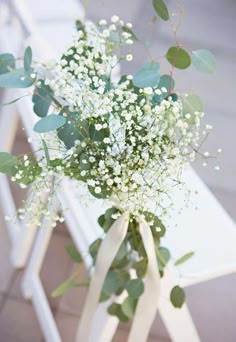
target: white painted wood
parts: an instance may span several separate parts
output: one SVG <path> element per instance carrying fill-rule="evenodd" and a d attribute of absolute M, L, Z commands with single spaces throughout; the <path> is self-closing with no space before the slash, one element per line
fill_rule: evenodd
<path fill-rule="evenodd" d="M 62 342 L 53 316 L 40 279 L 39 275 L 42 265 L 52 234 L 53 228 L 43 221 L 38 233 L 30 260 L 26 270 L 22 285 L 23 295 L 24 293 L 25 298 L 31 299 L 33 303 L 42 331 L 47 342 Z"/>
<path fill-rule="evenodd" d="M 14 267 L 21 268 L 25 266 L 29 254 L 34 240 L 37 229 L 37 227 L 32 225 L 27 226 L 24 222 L 27 222 L 27 218 L 23 221 L 18 219 L 16 216 L 16 208 L 9 183 L 7 178 L 4 174 L 0 174 L 0 205 L 5 215 L 13 218 L 15 217 L 14 221 L 6 221 L 6 224 L 11 242 L 12 246 L 11 253 L 11 260 Z M 6 151 L 11 152 L 14 141 L 18 123 L 19 116 L 17 112 L 19 109 L 16 104 L 0 107 L 0 147 L 1 151 Z M 17 55 L 19 51 L 18 47 L 19 45 L 16 38 L 16 30 L 20 34 L 21 31 L 18 31 L 18 26 L 13 17 L 13 22 L 10 27 L 10 32 L 8 32 L 8 28 L 4 27 L 1 29 L 2 35 L 0 40 L 1 42 L 1 47 Z M 7 103 L 25 94 L 20 91 L 7 89 L 3 91 L 3 97 L 1 100 L 1 104 Z M 26 120 L 26 125 L 30 124 L 29 116 Z M 9 38 L 13 38 L 11 47 Z M 27 108 L 22 108 L 24 112 Z M 38 152 L 36 156 L 40 156 Z"/>
<path fill-rule="evenodd" d="M 25 296 L 32 299 L 43 332 L 45 337 L 46 341 L 61 341 L 59 334 L 40 280 L 39 275 L 43 260 L 52 234 L 52 229 L 42 229 L 38 231 L 36 242 L 33 249 L 29 264 L 26 271 L 23 283 L 23 291 Z M 79 206 L 76 203 L 75 195 L 67 192 L 62 194 L 62 202 L 65 207 L 67 224 L 78 249 L 87 253 L 89 244 L 98 236 L 97 227 L 88 223 L 87 218 L 84 214 L 83 209 L 79 210 Z M 94 335 L 97 341 L 104 341 L 104 337 L 111 339 L 115 331 L 118 322 L 115 318 L 108 315 L 104 303 L 98 310 L 96 322 L 99 322 L 99 328 L 95 323 Z M 34 43 L 38 50 L 42 49 L 44 57 L 52 56 L 51 50 L 46 43 L 42 43 L 41 38 L 34 31 L 37 29 L 32 20 L 28 17 L 29 13 L 21 0 L 19 15 L 25 14 L 21 18 L 24 23 L 24 30 L 26 34 L 33 34 L 35 40 L 30 43 Z M 33 124 L 37 120 L 32 111 L 32 105 L 26 97 L 16 106 L 19 111 L 27 133 L 31 138 L 34 133 L 32 131 Z M 33 141 L 32 145 L 34 149 L 38 147 L 37 139 L 33 135 Z M 87 258 L 86 260 L 87 267 L 91 267 L 91 259 Z M 68 188 L 70 182 L 65 180 L 64 189 Z M 59 26 L 64 34 L 65 31 L 63 25 Z M 13 3 L 19 5 L 18 0 Z M 70 206 L 70 213 L 66 210 Z M 26 240 L 27 236 L 22 238 Z M 52 34 L 52 38 L 56 35 Z M 79 224 L 80 229 L 77 228 Z M 55 29 L 55 25 L 52 27 Z M 23 92 L 19 91 L 19 94 Z M 99 232 L 100 235 L 100 227 Z"/>
<path fill-rule="evenodd" d="M 181 275 L 181 285 L 187 286 L 228 274 L 236 271 L 236 250 L 235 246 L 236 236 L 236 225 L 206 186 L 192 169 L 185 171 L 184 177 L 187 188 L 191 191 L 190 199 L 188 207 L 184 206 L 183 191 L 176 191 L 175 198 L 176 207 L 172 214 L 172 219 L 168 222 L 169 226 L 164 242 L 170 249 L 175 260 L 190 251 L 194 251 L 196 255 L 187 262 L 179 266 L 178 269 Z M 178 214 L 178 208 L 184 208 L 181 214 Z M 177 222 L 177 227 L 174 226 Z"/>
<path fill-rule="evenodd" d="M 185 303 L 181 309 L 174 308 L 169 299 L 171 290 L 174 286 L 178 284 L 175 273 L 171 266 L 167 266 L 164 277 L 162 278 L 161 285 L 161 293 L 158 310 L 164 324 L 173 342 L 200 342 L 200 338 L 194 324 L 189 311 Z"/>

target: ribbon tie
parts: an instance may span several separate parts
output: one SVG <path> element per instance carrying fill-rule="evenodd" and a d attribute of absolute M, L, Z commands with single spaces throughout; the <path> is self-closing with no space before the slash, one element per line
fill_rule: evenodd
<path fill-rule="evenodd" d="M 83 342 L 89 342 L 90 331 L 94 314 L 98 304 L 104 281 L 114 259 L 120 247 L 126 236 L 128 229 L 129 217 L 129 213 L 125 212 L 114 222 L 100 246 L 97 256 L 95 268 L 91 281 L 86 301 L 80 321 L 79 328 L 76 341 Z M 139 219 L 139 231 L 143 241 L 148 260 L 147 271 L 145 277 L 145 287 L 144 292 L 140 297 L 138 302 L 129 337 L 128 342 L 146 342 L 152 324 L 156 314 L 160 292 L 160 278 L 155 250 L 155 245 L 150 227 L 146 221 L 142 218 Z"/>

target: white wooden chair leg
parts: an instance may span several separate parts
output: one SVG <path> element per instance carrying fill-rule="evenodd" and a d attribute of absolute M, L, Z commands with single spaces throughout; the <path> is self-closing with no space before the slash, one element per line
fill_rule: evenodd
<path fill-rule="evenodd" d="M 21 222 L 17 217 L 11 221 L 6 221 L 6 225 L 11 242 L 12 246 L 10 259 L 12 263 L 15 268 L 21 268 L 25 266 L 32 244 L 36 231 L 36 227 L 32 225 L 27 227 L 22 220 Z M 13 219 L 16 214 L 16 207 L 13 198 L 8 180 L 5 175 L 1 174 L 0 177 L 0 203 L 3 213 Z"/>
<path fill-rule="evenodd" d="M 103 303 L 99 304 L 99 305 L 94 316 L 91 329 L 90 341 L 88 342 L 111 342 L 116 332 L 119 322 L 119 321 L 116 317 L 109 315 L 107 311 L 107 307 L 111 304 L 109 300 L 108 302 Z M 115 299 L 117 303 L 122 303 L 127 294 L 124 293 Z M 74 342 L 80 342 L 78 339 Z"/>
<path fill-rule="evenodd" d="M 173 342 L 200 342 L 200 338 L 196 329 L 190 313 L 185 303 L 181 308 L 174 308 L 169 299 L 171 289 L 176 285 L 177 285 L 175 276 L 171 269 L 166 269 L 165 274 L 162 280 L 161 289 L 161 296 L 158 309 L 161 317 L 166 328 Z"/>
<path fill-rule="evenodd" d="M 25 227 L 23 223 L 16 218 L 13 222 L 6 222 L 7 227 L 11 241 L 12 245 L 11 261 L 14 267 L 19 268 L 23 267 L 25 265 L 35 232 L 35 227 Z M 15 137 L 18 123 L 18 117 L 15 106 L 7 106 L 1 108 L 0 119 L 0 149 L 6 151 L 11 152 Z M 16 213 L 16 207 L 13 198 L 10 186 L 7 177 L 1 173 L 0 178 L 0 202 L 3 212 L 5 216 L 14 217 Z M 2 102 L 3 103 L 9 102 L 12 98 L 12 92 L 5 90 Z"/>
<path fill-rule="evenodd" d="M 38 231 L 35 242 L 25 273 L 22 285 L 23 293 L 26 298 L 30 298 L 31 296 L 31 279 L 32 279 L 39 276 L 43 261 L 53 232 L 53 228 L 48 225 L 45 225 L 45 220 L 43 220 L 42 224 Z"/>
<path fill-rule="evenodd" d="M 39 276 L 43 261 L 53 232 L 53 228 L 45 224 L 44 220 L 39 230 L 36 239 L 30 259 L 27 267 L 25 273 L 22 284 L 22 288 L 25 298 L 31 299 L 34 305 L 40 325 L 47 342 L 61 342 L 57 327 L 48 302 Z"/>
<path fill-rule="evenodd" d="M 12 245 L 11 254 L 11 260 L 14 267 L 21 268 L 25 266 L 36 232 L 37 227 L 32 225 L 27 227 L 22 220 L 21 222 L 17 217 L 12 221 L 5 222 L 6 224 Z M 6 151 L 11 152 L 15 137 L 19 118 L 15 106 L 7 106 L 1 108 L 0 119 L 0 149 Z M 1 173 L 0 178 L 0 203 L 4 215 L 13 218 L 15 217 L 17 211 L 10 186 L 7 177 Z M 10 91 L 6 90 L 3 97 L 2 103 L 6 103 L 12 100 L 13 95 Z"/>

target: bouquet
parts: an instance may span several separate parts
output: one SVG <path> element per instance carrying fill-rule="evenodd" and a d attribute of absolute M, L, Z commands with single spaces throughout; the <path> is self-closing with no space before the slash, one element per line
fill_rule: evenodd
<path fill-rule="evenodd" d="M 89 250 L 94 266 L 87 300 L 82 317 L 79 335 L 82 341 L 87 340 L 93 314 L 98 302 L 109 300 L 108 312 L 124 322 L 134 317 L 129 341 L 145 340 L 157 310 L 160 280 L 170 259 L 170 252 L 160 244 L 165 232 L 165 217 L 173 207 L 172 193 L 177 186 L 185 190 L 182 175 L 183 170 L 200 154 L 201 143 L 208 133 L 200 130 L 201 120 L 204 114 L 201 100 L 194 93 L 182 94 L 176 91 L 173 76 L 174 68 L 185 69 L 192 64 L 200 71 L 213 72 L 215 65 L 214 56 L 207 50 L 190 50 L 180 45 L 177 38 L 177 30 L 171 21 L 168 9 L 162 0 L 154 0 L 153 5 L 158 17 L 171 23 L 177 44 L 169 48 L 164 57 L 170 64 L 170 72 L 161 74 L 159 60 L 151 60 L 143 65 L 135 75 L 117 76 L 117 69 L 124 59 L 130 63 L 133 58 L 131 51 L 132 45 L 139 40 L 132 29 L 132 25 L 112 16 L 110 23 L 103 19 L 97 24 L 77 21 L 73 42 L 58 61 L 47 63 L 32 62 L 32 51 L 30 47 L 25 50 L 22 68 L 12 54 L 0 54 L 0 88 L 33 88 L 32 104 L 34 112 L 40 118 L 33 128 L 41 142 L 42 157 L 31 159 L 28 155 L 14 156 L 5 152 L 0 152 L 0 172 L 11 174 L 11 180 L 23 187 L 31 186 L 31 196 L 18 213 L 23 220 L 27 211 L 30 223 L 40 224 L 44 216 L 55 226 L 57 220 L 63 221 L 63 217 L 51 208 L 49 203 L 59 190 L 63 178 L 69 178 L 86 188 L 87 194 L 83 200 L 88 202 L 94 198 L 104 201 L 109 208 L 97 220 L 104 232 L 104 237 L 94 241 Z M 182 307 L 185 297 L 183 289 L 177 285 L 170 292 L 170 300 L 175 307 Z M 53 296 L 60 295 L 67 288 L 78 285 L 77 279 L 71 279 L 55 289 Z M 68 251 L 77 262 L 82 262 L 82 256 L 72 246 Z M 50 190 L 46 203 L 37 199 L 46 187 Z M 177 264 L 188 259 L 193 253 L 188 253 L 179 260 Z M 115 301 L 119 295 L 125 296 L 122 303 Z M 145 312 L 145 325 L 141 317 Z"/>

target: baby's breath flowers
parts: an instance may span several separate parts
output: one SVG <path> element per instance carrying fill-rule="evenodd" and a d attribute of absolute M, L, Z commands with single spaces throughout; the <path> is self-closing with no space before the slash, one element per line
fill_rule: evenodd
<path fill-rule="evenodd" d="M 97 24 L 76 22 L 77 29 L 74 35 L 72 44 L 64 53 L 59 61 L 51 62 L 28 69 L 17 82 L 24 82 L 25 87 L 34 84 L 33 104 L 35 113 L 41 118 L 34 127 L 35 132 L 39 133 L 42 144 L 42 156 L 32 160 L 26 156 L 18 158 L 6 153 L 0 154 L 0 172 L 10 173 L 12 181 L 18 182 L 21 187 L 32 186 L 31 195 L 25 205 L 18 212 L 20 218 L 38 226 L 45 217 L 52 226 L 63 219 L 52 206 L 57 192 L 62 190 L 60 185 L 65 177 L 85 186 L 90 196 L 102 199 L 111 205 L 104 215 L 100 216 L 98 222 L 106 234 L 113 222 L 126 210 L 130 213 L 128 233 L 119 251 L 109 272 L 108 277 L 118 278 L 115 288 L 107 290 L 105 280 L 101 301 L 110 298 L 112 294 L 118 295 L 126 289 L 126 284 L 130 279 L 130 270 L 135 271 L 136 277 L 141 283 L 147 268 L 147 257 L 140 234 L 137 228 L 137 223 L 142 216 L 150 225 L 156 246 L 160 274 L 164 273 L 164 267 L 170 258 L 169 250 L 160 246 L 160 239 L 165 233 L 165 227 L 162 221 L 168 213 L 168 209 L 173 208 L 172 193 L 176 186 L 182 184 L 182 170 L 198 157 L 210 158 L 209 152 L 200 153 L 199 149 L 212 127 L 208 123 L 203 133 L 200 128 L 201 120 L 204 115 L 200 99 L 195 94 L 182 94 L 174 91 L 173 68 L 169 74 L 160 75 L 159 63 L 153 60 L 148 62 L 134 75 L 124 75 L 118 78 L 119 64 L 123 61 L 131 62 L 134 57 L 129 47 L 138 39 L 133 32 L 131 23 L 126 23 L 114 14 L 109 22 L 103 19 Z M 177 66 L 182 69 L 190 65 L 188 53 L 181 51 L 186 61 L 180 60 L 173 54 L 181 47 L 174 47 L 167 52 L 166 59 L 173 64 L 176 60 Z M 102 239 L 97 239 L 90 247 L 90 254 L 94 262 Z M 109 312 L 119 317 L 129 318 L 120 314 L 120 308 L 117 303 L 116 310 L 111 305 Z M 25 54 L 25 67 L 29 63 L 31 51 L 29 47 Z M 34 141 L 29 137 L 29 143 Z"/>

